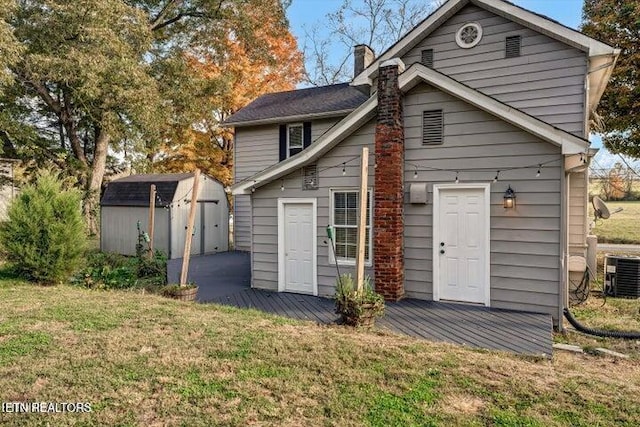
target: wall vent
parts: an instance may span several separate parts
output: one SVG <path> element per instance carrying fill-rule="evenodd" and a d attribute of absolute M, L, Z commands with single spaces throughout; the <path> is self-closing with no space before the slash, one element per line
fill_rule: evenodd
<path fill-rule="evenodd" d="M 513 58 L 521 56 L 521 35 L 515 36 L 510 36 L 506 38 L 506 47 L 505 54 L 506 58 Z"/>
<path fill-rule="evenodd" d="M 421 63 L 425 66 L 429 68 L 433 68 L 434 66 L 434 53 L 433 49 L 426 49 L 421 52 L 422 56 L 421 59 Z"/>
<path fill-rule="evenodd" d="M 319 180 L 317 168 L 317 165 L 313 164 L 314 165 L 305 166 L 303 169 L 303 177 L 302 190 L 317 190 L 319 187 Z"/>
<path fill-rule="evenodd" d="M 443 130 L 444 126 L 443 121 L 443 110 L 430 110 L 423 112 L 423 130 L 422 141 L 423 145 L 435 145 L 443 143 Z"/>

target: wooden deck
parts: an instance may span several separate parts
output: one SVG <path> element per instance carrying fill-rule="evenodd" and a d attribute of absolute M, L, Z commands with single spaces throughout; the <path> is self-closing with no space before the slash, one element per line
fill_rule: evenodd
<path fill-rule="evenodd" d="M 478 348 L 502 350 L 522 354 L 552 356 L 552 321 L 549 315 L 490 309 L 483 307 L 408 299 L 395 303 L 387 303 L 385 316 L 377 322 L 378 327 L 415 337 L 433 341 L 443 341 Z M 297 294 L 272 292 L 255 289 L 247 289 L 209 300 L 210 302 L 242 308 L 251 308 L 292 318 L 312 321 L 326 324 L 333 323 L 339 318 L 334 312 L 334 302 L 329 299 Z"/>

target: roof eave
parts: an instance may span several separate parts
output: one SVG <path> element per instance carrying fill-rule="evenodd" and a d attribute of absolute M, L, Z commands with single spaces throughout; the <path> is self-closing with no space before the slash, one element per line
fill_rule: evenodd
<path fill-rule="evenodd" d="M 294 115 L 295 116 L 286 116 L 267 118 L 263 119 L 234 122 L 224 122 L 220 125 L 223 127 L 233 127 L 237 128 L 244 127 L 265 125 L 306 120 L 313 120 L 346 116 L 356 109 L 346 109 L 326 112 L 318 113 Z"/>
<path fill-rule="evenodd" d="M 616 49 L 608 45 L 532 12 L 501 0 L 450 0 L 434 12 L 399 41 L 385 52 L 351 81 L 353 86 L 364 84 L 372 84 L 373 79 L 377 76 L 378 66 L 381 62 L 392 57 L 399 57 L 414 47 L 420 39 L 425 37 L 436 29 L 442 22 L 446 20 L 469 3 L 474 4 L 513 21 L 581 50 L 587 53 L 589 57 L 605 55 L 613 55 Z"/>
<path fill-rule="evenodd" d="M 349 115 L 335 125 L 327 132 L 321 136 L 306 149 L 294 156 L 274 165 L 243 181 L 232 186 L 231 191 L 232 195 L 245 194 L 251 194 L 253 188 L 258 188 L 289 173 L 290 169 L 301 166 L 318 158 L 328 151 L 353 132 L 373 117 L 373 113 L 377 105 L 377 96 L 372 96 Z"/>
<path fill-rule="evenodd" d="M 556 128 L 542 121 L 519 110 L 492 98 L 434 70 L 430 69 L 419 63 L 416 63 L 399 76 L 399 87 L 405 93 L 421 82 L 425 82 L 444 92 L 456 97 L 509 123 L 543 140 L 560 147 L 562 154 L 572 154 L 583 153 L 589 148 L 589 141 L 583 139 L 563 130 Z M 233 186 L 231 190 L 234 195 L 252 193 L 252 189 L 256 189 L 284 176 L 293 170 L 315 160 L 328 151 L 371 118 L 377 106 L 376 96 L 372 96 L 350 115 L 345 118 L 317 140 L 308 148 L 295 156 L 268 168 Z"/>

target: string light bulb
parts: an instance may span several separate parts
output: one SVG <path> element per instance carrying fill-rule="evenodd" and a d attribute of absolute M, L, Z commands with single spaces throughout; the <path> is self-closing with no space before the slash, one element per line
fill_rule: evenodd
<path fill-rule="evenodd" d="M 542 164 L 539 164 L 538 167 L 537 174 L 536 172 L 536 177 L 540 177 L 541 173 Z"/>
<path fill-rule="evenodd" d="M 342 171 L 342 175 L 345 176 L 346 174 L 346 163 L 343 163 Z"/>
<path fill-rule="evenodd" d="M 499 177 L 500 171 L 498 170 L 495 177 L 494 178 L 493 182 L 496 183 L 499 179 Z"/>
<path fill-rule="evenodd" d="M 416 166 L 414 173 L 413 179 L 417 179 L 418 177 L 418 170 Z"/>
<path fill-rule="evenodd" d="M 457 185 L 459 182 L 459 171 L 456 171 L 455 182 Z"/>
<path fill-rule="evenodd" d="M 284 179 L 283 181 L 282 179 L 280 189 L 283 193 L 285 190 Z"/>

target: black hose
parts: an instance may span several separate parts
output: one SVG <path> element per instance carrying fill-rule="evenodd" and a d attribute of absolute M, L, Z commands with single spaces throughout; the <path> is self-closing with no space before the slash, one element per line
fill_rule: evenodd
<path fill-rule="evenodd" d="M 625 339 L 633 340 L 636 339 L 640 339 L 640 332 L 621 331 L 617 331 L 599 330 L 589 328 L 584 326 L 577 321 L 570 312 L 568 308 L 564 308 L 563 312 L 565 317 L 574 328 L 580 332 L 590 335 L 605 337 Z"/>

